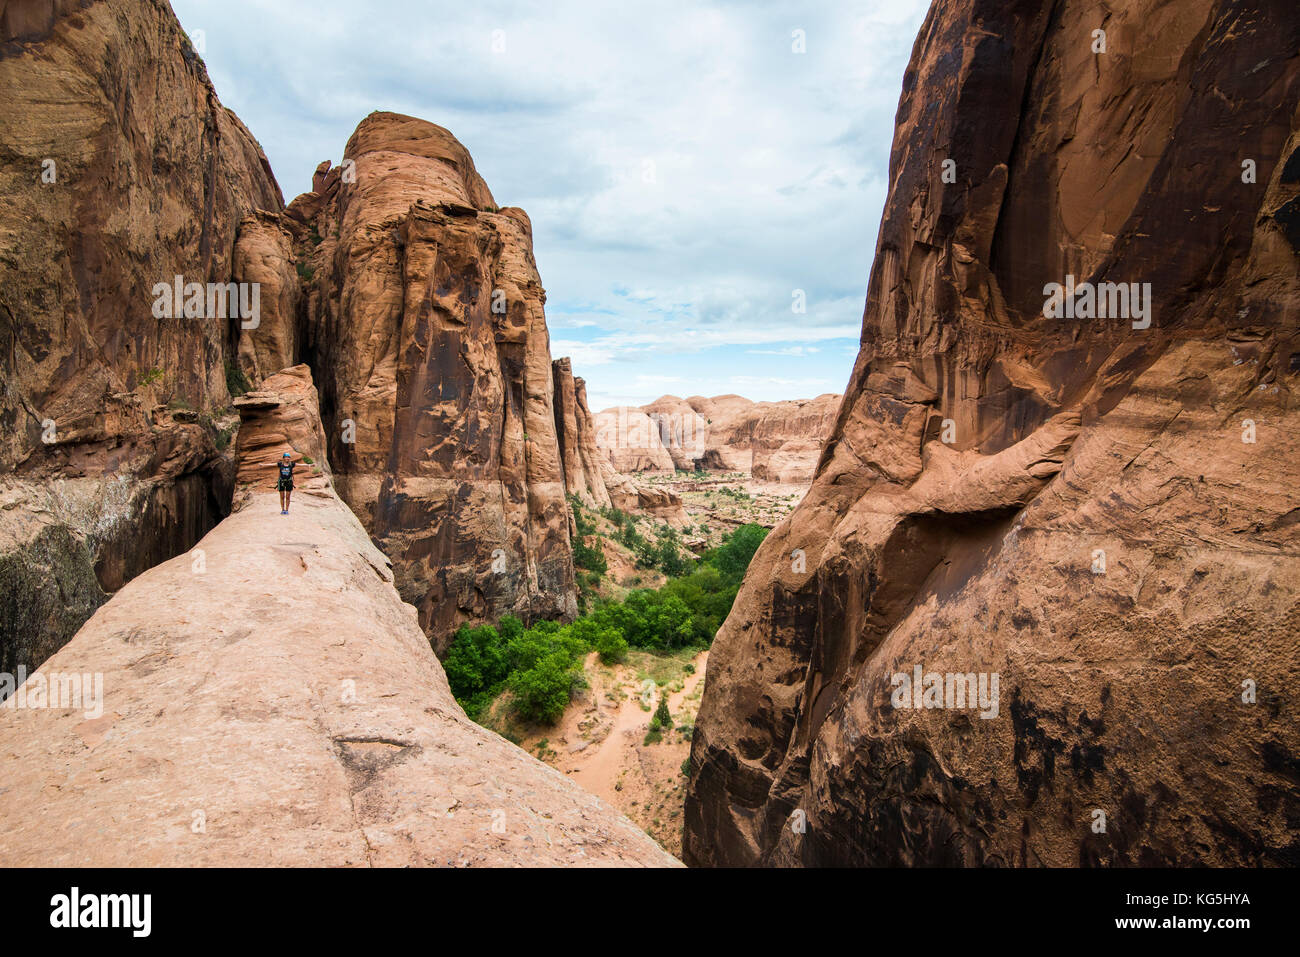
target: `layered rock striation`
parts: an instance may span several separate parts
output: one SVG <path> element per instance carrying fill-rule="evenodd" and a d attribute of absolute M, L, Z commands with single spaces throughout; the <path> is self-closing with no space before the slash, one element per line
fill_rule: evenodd
<path fill-rule="evenodd" d="M 859 357 L 807 497 L 763 544 L 714 646 L 693 745 L 684 848 L 687 863 L 723 865 L 1293 865 L 1300 862 L 1300 721 L 1295 707 L 1300 686 L 1300 406 L 1300 234 L 1293 228 L 1300 199 L 1299 21 L 1287 3 L 1129 2 L 1101 9 L 1082 2 L 939 0 L 930 9 L 902 84 L 887 199 L 870 279 Z"/>
<path fill-rule="evenodd" d="M 680 398 L 667 395 L 643 407 L 615 407 L 596 414 L 597 444 L 618 472 L 693 470 L 739 471 L 750 474 L 755 481 L 807 485 L 811 480 L 826 437 L 830 434 L 841 396 L 826 393 L 813 399 L 755 403 L 738 395 Z"/>

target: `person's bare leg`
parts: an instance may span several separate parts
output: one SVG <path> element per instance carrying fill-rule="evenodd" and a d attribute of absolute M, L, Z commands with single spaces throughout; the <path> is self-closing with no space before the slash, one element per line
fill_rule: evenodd
<path fill-rule="evenodd" d="M 292 490 L 288 490 L 284 492 L 284 508 L 286 512 L 289 510 Z"/>

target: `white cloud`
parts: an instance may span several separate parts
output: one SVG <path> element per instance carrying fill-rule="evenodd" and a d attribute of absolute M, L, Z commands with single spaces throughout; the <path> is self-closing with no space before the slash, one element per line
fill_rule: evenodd
<path fill-rule="evenodd" d="M 746 350 L 748 354 L 788 356 L 796 357 L 814 354 L 820 351 L 819 347 L 811 346 L 791 346 L 779 349 L 756 349 Z"/>

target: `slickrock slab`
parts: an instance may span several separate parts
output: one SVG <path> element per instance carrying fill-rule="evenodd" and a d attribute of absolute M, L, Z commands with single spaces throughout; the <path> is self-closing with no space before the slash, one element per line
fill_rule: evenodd
<path fill-rule="evenodd" d="M 328 471 L 302 478 L 287 516 L 281 515 L 277 493 L 258 490 L 280 453 L 320 455 L 324 445 L 315 389 L 305 365 L 269 376 L 261 389 L 241 397 L 238 508 L 190 551 L 148 571 L 113 596 L 61 651 L 0 706 L 0 865 L 416 865 L 675 864 L 647 835 L 560 774 L 468 719 L 455 701 L 414 610 L 396 594 L 390 562 L 333 492 Z M 84 676 L 76 700 L 62 696 L 69 675 Z"/>
<path fill-rule="evenodd" d="M 526 865 L 673 865 L 675 861 L 626 819 L 549 767 L 464 717 L 412 609 L 399 600 L 385 556 L 374 548 L 361 524 L 332 494 L 295 496 L 290 516 L 280 516 L 275 493 L 258 493 L 205 537 L 197 548 L 141 575 L 119 592 L 40 671 L 103 674 L 102 714 L 16 707 L 17 695 L 0 708 L 0 865 L 238 865 L 443 866 Z"/>

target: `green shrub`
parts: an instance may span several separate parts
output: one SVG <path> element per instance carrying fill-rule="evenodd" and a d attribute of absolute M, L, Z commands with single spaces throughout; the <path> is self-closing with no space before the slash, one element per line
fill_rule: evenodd
<path fill-rule="evenodd" d="M 575 567 L 594 573 L 594 582 L 598 583 L 600 579 L 608 570 L 608 564 L 602 546 L 602 540 L 595 523 L 588 514 L 577 497 L 570 495 L 568 499 L 573 516 L 576 533 L 572 545 Z M 588 539 L 594 539 L 594 544 L 589 543 Z"/>
<path fill-rule="evenodd" d="M 717 568 L 731 582 L 739 583 L 759 546 L 767 534 L 767 530 L 760 525 L 748 524 L 739 527 L 717 548 L 706 554 L 705 561 Z"/>
<path fill-rule="evenodd" d="M 233 397 L 240 396 L 251 390 L 251 385 L 246 376 L 236 363 L 226 360 L 225 365 L 225 375 L 228 392 Z"/>
<path fill-rule="evenodd" d="M 608 664 L 619 663 L 626 660 L 629 644 L 615 628 L 605 628 L 599 634 L 594 644 L 595 649 L 604 663 Z"/>
<path fill-rule="evenodd" d="M 147 386 L 161 382 L 164 376 L 163 369 L 154 367 L 140 376 L 137 387 Z"/>
<path fill-rule="evenodd" d="M 476 719 L 499 692 L 509 674 L 505 645 L 497 629 L 488 624 L 472 628 L 464 625 L 458 630 L 450 645 L 443 664 L 452 692 L 470 717 Z M 508 619 L 502 619 L 503 627 Z"/>
<path fill-rule="evenodd" d="M 515 696 L 518 708 L 526 718 L 543 723 L 553 723 L 561 717 L 574 692 L 586 683 L 572 658 L 562 649 L 554 649 L 526 668 L 510 672 L 508 686 Z"/>
<path fill-rule="evenodd" d="M 596 546 L 588 545 L 583 538 L 575 538 L 573 545 L 574 566 L 594 573 L 598 582 L 601 576 L 607 572 L 608 566 L 603 550 L 599 545 L 600 540 L 598 536 Z"/>
<path fill-rule="evenodd" d="M 625 660 L 631 647 L 657 652 L 708 646 L 731 608 L 746 567 L 767 531 L 758 526 L 745 526 L 738 529 L 687 574 L 671 580 L 659 589 L 635 589 L 622 601 L 604 600 L 587 610 L 571 625 L 541 620 L 528 629 L 514 616 L 504 616 L 496 626 L 461 627 L 451 642 L 444 665 L 453 694 L 472 718 L 477 718 L 502 690 L 510 688 L 520 714 L 533 721 L 554 722 L 560 717 L 575 692 L 586 685 L 582 670 L 583 657 L 593 649 L 607 665 Z M 652 723 L 655 735 L 673 727 L 664 694 Z M 595 572 L 580 572 L 579 583 L 589 584 Z M 682 670 L 692 674 L 695 668 L 688 662 Z"/>

